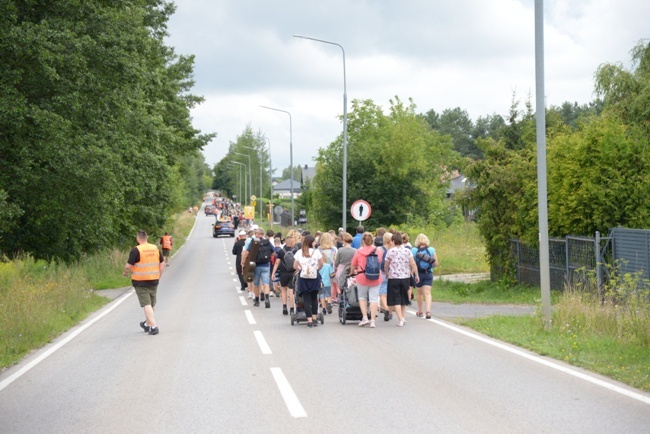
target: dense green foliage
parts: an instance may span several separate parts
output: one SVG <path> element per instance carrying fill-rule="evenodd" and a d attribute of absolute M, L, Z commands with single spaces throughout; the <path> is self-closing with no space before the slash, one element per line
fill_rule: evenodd
<path fill-rule="evenodd" d="M 187 93 L 192 85 L 193 57 L 176 56 L 172 49 L 164 45 L 167 21 L 174 9 L 172 3 L 162 0 L 125 0 L 120 2 L 64 0 L 40 1 L 19 1 L 1 0 L 0 5 L 0 184 L 3 223 L 0 229 L 0 251 L 6 254 L 29 252 L 37 258 L 60 258 L 67 260 L 130 240 L 138 227 L 153 231 L 161 227 L 174 207 L 186 206 L 191 199 L 200 195 L 209 171 L 198 152 L 210 138 L 191 127 L 189 110 L 202 99 Z"/>
<path fill-rule="evenodd" d="M 567 104 L 547 110 L 548 219 L 550 236 L 562 237 L 571 234 L 592 235 L 597 231 L 604 233 L 618 225 L 634 228 L 650 228 L 650 146 L 650 44 L 641 44 L 632 51 L 636 69 L 628 71 L 617 65 L 602 65 L 596 75 L 596 90 L 603 99 L 585 106 Z M 485 238 L 488 257 L 494 271 L 507 273 L 513 269 L 509 263 L 509 238 L 520 238 L 530 245 L 538 243 L 537 170 L 534 115 L 528 103 L 526 111 L 521 112 L 514 103 L 507 124 L 501 131 L 498 139 L 490 138 L 477 141 L 485 158 L 470 163 L 465 171 L 476 187 L 464 198 L 465 205 L 478 210 L 481 233 Z"/>
<path fill-rule="evenodd" d="M 424 119 L 416 114 L 414 103 L 405 104 L 398 99 L 391 101 L 390 113 L 384 114 L 381 108 L 369 100 L 352 102 L 352 110 L 348 116 L 348 158 L 347 209 L 357 199 L 367 200 L 373 206 L 372 217 L 365 223 L 369 227 L 389 226 L 409 222 L 442 222 L 446 211 L 445 194 L 448 184 L 447 171 L 458 163 L 459 157 L 453 150 L 450 138 L 433 131 Z M 341 220 L 342 175 L 342 141 L 340 137 L 325 149 L 320 149 L 317 159 L 316 174 L 313 184 L 311 219 L 317 218 L 321 226 L 327 228 L 339 227 Z M 349 230 L 356 224 L 350 221 Z"/>
<path fill-rule="evenodd" d="M 250 196 L 243 193 L 245 189 L 257 197 L 269 198 L 270 188 L 269 159 L 269 152 L 267 142 L 261 132 L 253 132 L 252 127 L 248 124 L 243 132 L 235 140 L 230 142 L 227 155 L 215 165 L 213 171 L 212 188 L 223 192 L 228 197 L 237 196 L 237 202 L 241 202 L 239 195 L 241 190 L 244 197 L 243 204 L 250 204 Z M 262 193 L 260 196 L 260 172 L 262 177 Z"/>

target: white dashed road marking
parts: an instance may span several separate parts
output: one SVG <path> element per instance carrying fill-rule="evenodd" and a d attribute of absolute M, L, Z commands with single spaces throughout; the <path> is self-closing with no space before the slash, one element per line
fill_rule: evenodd
<path fill-rule="evenodd" d="M 288 409 L 292 417 L 297 418 L 304 418 L 308 416 L 288 381 L 279 367 L 270 368 L 277 385 Z"/>

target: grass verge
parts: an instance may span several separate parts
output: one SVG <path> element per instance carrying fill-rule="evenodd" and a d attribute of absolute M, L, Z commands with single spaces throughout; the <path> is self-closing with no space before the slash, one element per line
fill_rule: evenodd
<path fill-rule="evenodd" d="M 445 280 L 443 279 L 434 281 L 432 289 L 432 297 L 433 301 L 454 303 L 458 304 L 467 303 L 494 304 L 519 304 L 534 305 L 538 303 L 541 296 L 539 288 L 533 288 L 525 286 L 519 286 L 511 287 L 499 282 L 492 282 L 488 280 L 471 283 L 456 282 Z M 559 294 L 554 294 L 553 297 L 556 301 Z"/>
<path fill-rule="evenodd" d="M 576 330 L 556 324 L 550 332 L 544 330 L 540 314 L 532 317 L 507 316 L 495 316 L 486 318 L 458 321 L 462 324 L 495 338 L 568 363 L 598 373 L 642 390 L 650 391 L 650 349 L 632 341 L 623 340 L 615 337 Z"/>
<path fill-rule="evenodd" d="M 108 302 L 106 298 L 98 296 L 93 290 L 84 273 L 78 268 L 41 261 L 36 261 L 31 258 L 23 258 L 6 263 L 0 263 L 0 357 L 0 369 L 15 363 L 30 351 L 45 344 L 62 332 L 73 326 L 88 315 Z"/>

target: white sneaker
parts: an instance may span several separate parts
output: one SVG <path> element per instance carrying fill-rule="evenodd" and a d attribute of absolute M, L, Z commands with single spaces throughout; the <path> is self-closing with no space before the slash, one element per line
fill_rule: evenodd
<path fill-rule="evenodd" d="M 359 323 L 358 325 L 360 326 L 364 326 L 370 323 L 370 321 L 366 318 L 368 317 L 364 317 Z"/>
<path fill-rule="evenodd" d="M 253 299 L 254 297 L 253 293 L 250 293 L 249 291 L 248 295 L 248 299 Z"/>
<path fill-rule="evenodd" d="M 399 322 L 398 320 L 397 326 L 399 327 L 403 327 L 405 323 L 405 321 L 404 320 L 400 320 Z"/>
<path fill-rule="evenodd" d="M 376 327 L 375 322 L 375 320 L 371 320 L 370 323 L 369 327 L 371 328 L 375 328 Z"/>

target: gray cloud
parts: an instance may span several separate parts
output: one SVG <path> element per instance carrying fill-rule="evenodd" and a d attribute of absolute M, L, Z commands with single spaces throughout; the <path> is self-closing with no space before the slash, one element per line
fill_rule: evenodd
<path fill-rule="evenodd" d="M 288 166 L 288 122 L 282 115 L 259 109 L 260 103 L 292 111 L 295 149 L 294 160 L 299 151 L 301 163 L 310 163 L 318 148 L 328 145 L 340 132 L 341 125 L 336 117 L 342 113 L 342 62 L 339 47 L 292 38 L 295 33 L 338 42 L 345 47 L 349 98 L 369 98 L 386 107 L 389 99 L 397 95 L 404 100 L 412 96 L 421 112 L 459 106 L 475 117 L 495 113 L 506 114 L 514 90 L 523 98 L 534 91 L 534 27 L 533 0 L 335 0 L 328 2 L 281 0 L 270 2 L 258 0 L 178 0 L 176 13 L 169 23 L 169 42 L 180 54 L 196 54 L 195 93 L 206 96 L 207 102 L 193 111 L 196 126 L 204 131 L 216 131 L 219 135 L 205 150 L 207 161 L 212 165 L 226 154 L 228 144 L 250 123 L 254 129 L 260 129 L 272 139 L 275 166 Z M 650 3 L 642 0 L 546 0 L 545 7 L 546 86 L 548 104 L 559 104 L 567 100 L 586 104 L 592 97 L 594 72 L 601 62 L 629 62 L 629 51 L 639 39 L 649 37 L 646 22 L 650 12 Z"/>

